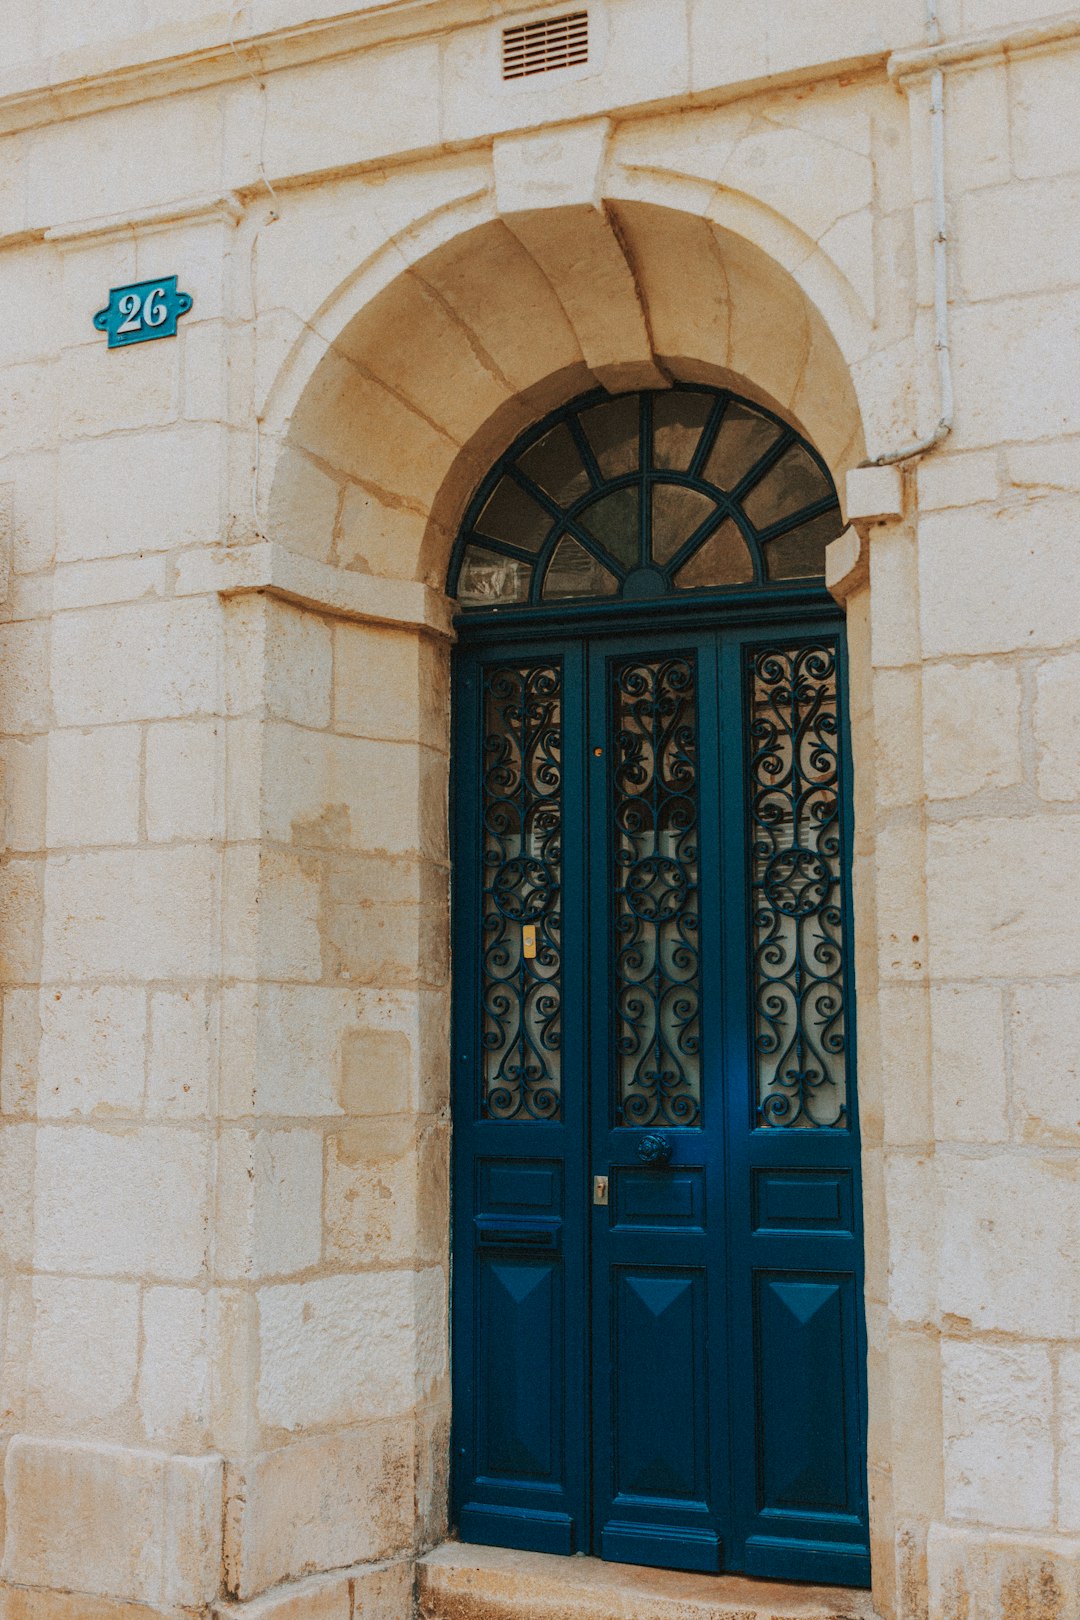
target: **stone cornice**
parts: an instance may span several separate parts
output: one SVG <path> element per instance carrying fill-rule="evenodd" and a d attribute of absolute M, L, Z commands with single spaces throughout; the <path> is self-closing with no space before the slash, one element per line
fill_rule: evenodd
<path fill-rule="evenodd" d="M 492 14 L 490 0 L 384 0 L 328 18 L 231 39 L 226 35 L 212 35 L 209 29 L 166 28 L 107 46 L 96 46 L 0 73 L 0 135 L 182 91 L 190 91 L 371 48 L 383 44 L 488 20 Z M 506 13 L 535 8 L 528 0 L 503 0 Z M 124 46 L 157 52 L 122 60 Z"/>
<path fill-rule="evenodd" d="M 935 70 L 972 64 L 987 58 L 1004 58 L 1024 52 L 1042 49 L 1070 41 L 1080 41 L 1080 9 L 1072 9 L 1033 22 L 965 35 L 923 48 L 898 50 L 889 57 L 888 70 L 890 78 L 901 81 L 925 76 Z"/>

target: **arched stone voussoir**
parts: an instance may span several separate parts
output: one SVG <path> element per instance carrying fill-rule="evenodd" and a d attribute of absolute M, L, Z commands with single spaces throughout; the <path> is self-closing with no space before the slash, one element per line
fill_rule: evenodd
<path fill-rule="evenodd" d="M 821 449 L 839 484 L 865 438 L 853 355 L 866 353 L 866 332 L 849 289 L 811 241 L 744 198 L 730 217 L 716 188 L 636 173 L 627 185 L 607 162 L 607 125 L 496 143 L 493 194 L 441 213 L 409 233 L 408 253 L 392 241 L 322 311 L 309 348 L 314 363 L 301 387 L 303 338 L 286 362 L 291 374 L 276 394 L 270 444 L 279 441 L 302 454 L 281 456 L 267 475 L 268 513 L 298 510 L 277 483 L 318 466 L 339 481 L 343 492 L 332 534 L 314 532 L 328 518 L 314 516 L 303 548 L 339 565 L 443 584 L 451 539 L 473 492 L 491 463 L 524 427 L 599 383 L 614 391 L 690 380 L 726 384 L 779 412 Z M 753 233 L 782 248 L 787 264 L 753 238 Z M 558 136 L 564 147 L 545 156 L 544 142 Z"/>

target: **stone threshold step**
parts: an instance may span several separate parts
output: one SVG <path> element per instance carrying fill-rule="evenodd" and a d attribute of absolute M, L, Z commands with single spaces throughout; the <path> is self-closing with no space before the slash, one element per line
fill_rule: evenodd
<path fill-rule="evenodd" d="M 701 1575 L 604 1562 L 590 1557 L 563 1557 L 447 1542 L 419 1561 L 418 1612 L 422 1620 L 876 1620 L 869 1593 L 847 1589 L 761 1581 L 726 1575 Z"/>

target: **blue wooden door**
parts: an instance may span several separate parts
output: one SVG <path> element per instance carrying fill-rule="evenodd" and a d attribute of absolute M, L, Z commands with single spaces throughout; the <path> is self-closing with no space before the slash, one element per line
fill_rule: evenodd
<path fill-rule="evenodd" d="M 455 694 L 454 980 L 455 984 L 454 1511 L 462 1539 L 663 1566 L 859 1584 L 868 1583 L 861 1239 L 850 992 L 843 642 L 840 618 L 713 625 L 670 613 L 667 629 L 514 640 L 489 632 L 459 650 Z"/>

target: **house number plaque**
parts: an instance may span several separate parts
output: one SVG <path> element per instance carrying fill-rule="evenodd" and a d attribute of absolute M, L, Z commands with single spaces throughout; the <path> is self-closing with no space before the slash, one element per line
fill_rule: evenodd
<path fill-rule="evenodd" d="M 177 319 L 192 309 L 192 295 L 177 290 L 177 275 L 111 288 L 107 306 L 92 317 L 95 328 L 108 334 L 108 347 L 112 348 L 176 335 Z"/>

